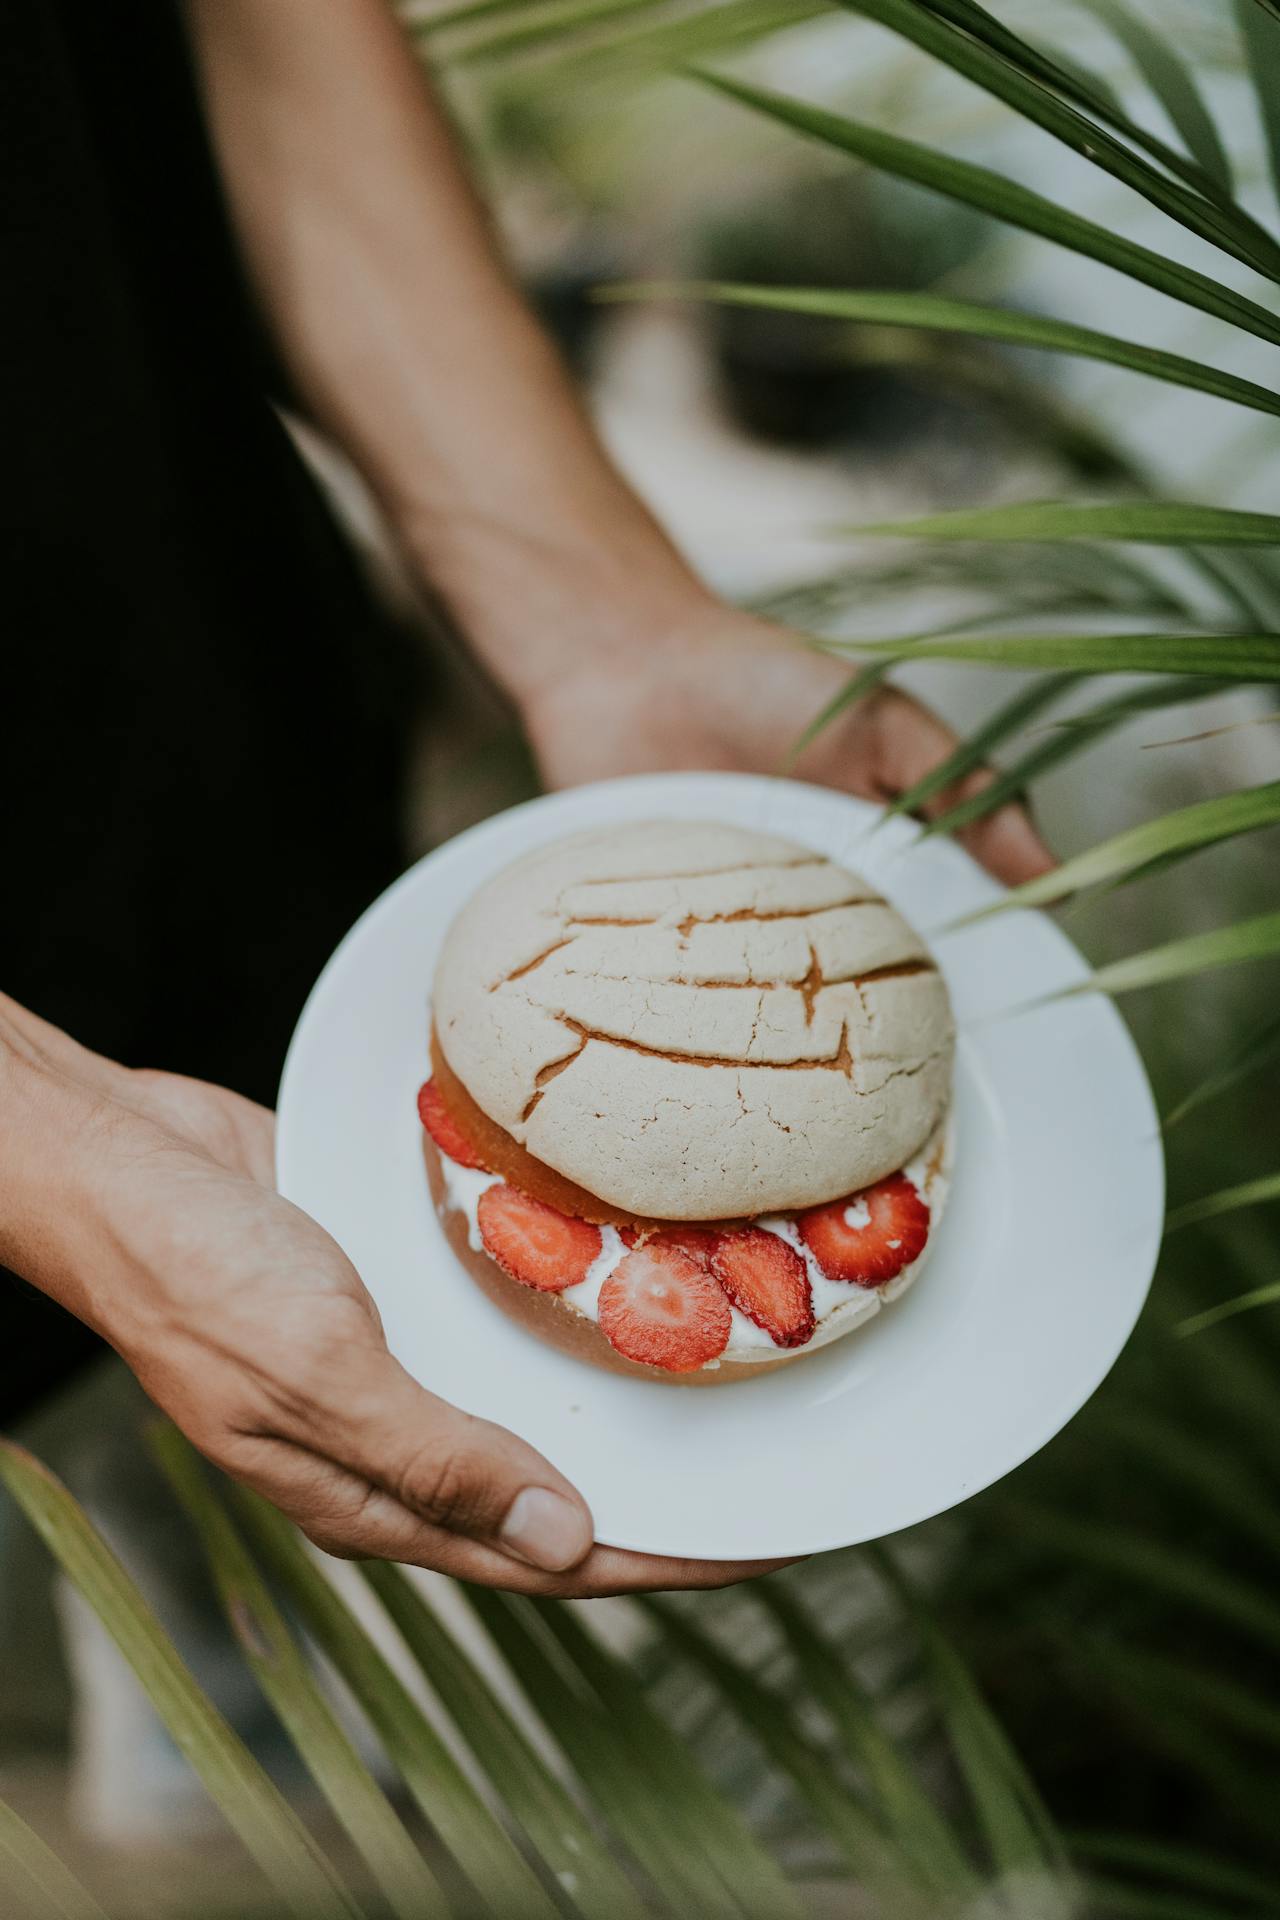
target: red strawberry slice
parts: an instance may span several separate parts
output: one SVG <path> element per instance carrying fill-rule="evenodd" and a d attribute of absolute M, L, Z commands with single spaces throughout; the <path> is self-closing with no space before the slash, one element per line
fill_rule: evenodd
<path fill-rule="evenodd" d="M 815 1316 L 812 1289 L 803 1259 L 781 1236 L 755 1226 L 725 1233 L 718 1237 L 710 1268 L 735 1306 L 768 1333 L 777 1346 L 791 1348 L 806 1345 L 815 1330 Z"/>
<path fill-rule="evenodd" d="M 417 1098 L 419 1116 L 425 1129 L 441 1152 L 458 1164 L 478 1170 L 486 1170 L 483 1161 L 445 1104 L 433 1079 L 428 1079 L 420 1089 Z"/>
<path fill-rule="evenodd" d="M 582 1282 L 603 1245 L 598 1227 L 564 1214 L 541 1201 L 505 1184 L 498 1184 L 484 1190 L 478 1204 L 478 1220 L 482 1241 L 489 1254 L 511 1277 L 522 1284 L 543 1291 L 558 1292 Z"/>
<path fill-rule="evenodd" d="M 709 1268 L 719 1235 L 712 1229 L 695 1225 L 663 1227 L 651 1230 L 635 1226 L 619 1228 L 620 1237 L 625 1245 L 633 1249 L 639 1246 L 673 1246 L 686 1253 L 700 1265 Z"/>
<path fill-rule="evenodd" d="M 865 1189 L 797 1216 L 796 1226 L 826 1277 L 873 1289 L 889 1280 L 918 1258 L 927 1243 L 931 1210 L 911 1182 L 898 1172 Z M 844 1215 L 861 1202 L 870 1217 L 864 1226 L 850 1225 Z"/>
<path fill-rule="evenodd" d="M 729 1301 L 712 1276 L 690 1254 L 675 1246 L 651 1241 L 627 1254 L 603 1283 L 599 1303 L 599 1325 L 615 1349 L 631 1360 L 673 1372 L 692 1372 L 718 1357 L 728 1344 L 732 1322 Z"/>

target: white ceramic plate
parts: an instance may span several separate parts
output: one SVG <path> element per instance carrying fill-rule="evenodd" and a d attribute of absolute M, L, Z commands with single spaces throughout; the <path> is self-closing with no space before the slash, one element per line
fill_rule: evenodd
<path fill-rule="evenodd" d="M 422 1383 L 464 1408 L 508 1425 L 540 1449 L 584 1492 L 604 1544 L 674 1555 L 729 1559 L 806 1554 L 883 1536 L 952 1507 L 1007 1473 L 1051 1438 L 1090 1396 L 1120 1353 L 1146 1296 L 1162 1231 L 1163 1171 L 1156 1115 L 1137 1049 L 1109 1000 L 1089 994 L 1001 1019 L 1000 1014 L 1084 977 L 1088 969 L 1062 931 L 1041 915 L 1020 910 L 950 935 L 936 931 L 1002 890 L 946 838 L 920 840 L 915 826 L 856 800 L 802 784 L 729 774 L 675 774 L 608 782 L 528 803 L 477 826 L 417 863 L 362 916 L 330 961 L 306 1004 L 289 1052 L 280 1096 L 278 1166 L 281 1190 L 331 1231 L 361 1272 L 382 1313 L 393 1352 Z M 761 1379 L 700 1391 L 615 1375 L 556 1352 L 510 1321 L 457 1265 L 434 1214 L 425 1181 L 414 1095 L 427 1072 L 428 993 L 439 945 L 457 909 L 488 876 L 531 848 L 583 827 L 661 816 L 729 820 L 789 836 L 864 872 L 934 943 L 960 1025 L 955 1183 L 928 1266 L 911 1292 L 843 1341 Z"/>

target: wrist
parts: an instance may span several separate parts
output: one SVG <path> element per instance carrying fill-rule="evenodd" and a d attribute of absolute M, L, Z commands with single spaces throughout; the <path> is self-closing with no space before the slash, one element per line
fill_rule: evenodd
<path fill-rule="evenodd" d="M 113 1237 L 104 1224 L 110 1142 L 129 1112 L 112 1097 L 113 1079 L 128 1080 L 126 1070 L 92 1055 L 5 1000 L 0 1003 L 0 1265 L 6 1266 L 101 1332 L 105 1330 Z"/>
<path fill-rule="evenodd" d="M 660 529 L 637 504 L 635 518 L 558 513 L 554 525 L 455 518 L 411 521 L 401 529 L 415 565 L 495 680 L 523 711 L 564 680 L 624 664 L 637 648 L 678 647 L 700 626 L 724 614 L 717 601 Z"/>

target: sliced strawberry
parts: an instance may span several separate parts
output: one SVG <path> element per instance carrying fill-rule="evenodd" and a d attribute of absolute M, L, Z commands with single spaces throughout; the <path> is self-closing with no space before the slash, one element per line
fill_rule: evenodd
<path fill-rule="evenodd" d="M 796 1250 L 777 1234 L 758 1227 L 748 1227 L 719 1235 L 711 1261 L 711 1269 L 735 1307 L 768 1333 L 776 1345 L 786 1348 L 803 1346 L 810 1340 L 816 1325 L 812 1289 L 803 1259 Z"/>
<path fill-rule="evenodd" d="M 582 1282 L 603 1245 L 598 1227 L 571 1217 L 509 1185 L 499 1184 L 487 1188 L 479 1197 L 478 1220 L 482 1241 L 489 1254 L 510 1276 L 522 1284 L 543 1291 L 558 1292 Z"/>
<path fill-rule="evenodd" d="M 420 1089 L 417 1098 L 419 1116 L 425 1129 L 441 1152 L 461 1166 L 487 1171 L 483 1161 L 445 1104 L 433 1079 L 428 1079 Z"/>
<path fill-rule="evenodd" d="M 683 1225 L 649 1229 L 634 1226 L 619 1228 L 621 1240 L 630 1248 L 642 1246 L 673 1246 L 686 1253 L 700 1265 L 709 1268 L 719 1235 L 712 1229 L 696 1225 Z"/>
<path fill-rule="evenodd" d="M 599 1303 L 599 1325 L 613 1346 L 628 1359 L 674 1372 L 691 1372 L 718 1357 L 727 1346 L 732 1323 L 729 1302 L 719 1285 L 697 1260 L 678 1246 L 649 1242 L 626 1255 L 603 1283 Z"/>
<path fill-rule="evenodd" d="M 930 1209 L 911 1182 L 897 1172 L 866 1189 L 797 1216 L 796 1226 L 827 1278 L 874 1288 L 889 1280 L 920 1256 L 929 1235 Z M 850 1224 L 846 1217 L 847 1210 L 862 1207 L 869 1217 L 863 1225 Z"/>

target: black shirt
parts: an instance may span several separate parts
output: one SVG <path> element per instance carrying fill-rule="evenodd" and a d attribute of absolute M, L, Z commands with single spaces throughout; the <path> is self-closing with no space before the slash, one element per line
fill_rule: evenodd
<path fill-rule="evenodd" d="M 312 978 L 347 924 L 399 867 L 401 770 L 410 678 L 405 659 L 267 398 L 274 374 L 235 256 L 175 7 L 166 0 L 107 7 L 86 0 L 5 6 L 0 82 L 0 468 L 5 496 L 0 551 L 0 987 L 89 1045 L 126 1062 L 196 1073 L 270 1102 L 289 1032 Z M 10 1419 L 92 1349 L 92 1336 L 13 1279 L 0 1274 L 0 1419 Z"/>

